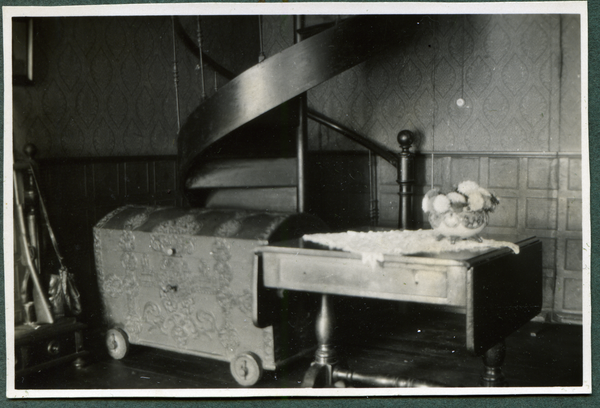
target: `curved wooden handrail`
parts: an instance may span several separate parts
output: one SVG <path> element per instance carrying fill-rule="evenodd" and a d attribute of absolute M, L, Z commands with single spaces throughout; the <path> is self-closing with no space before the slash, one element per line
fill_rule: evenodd
<path fill-rule="evenodd" d="M 319 112 L 311 108 L 308 108 L 307 115 L 309 119 L 313 120 L 350 139 L 378 155 L 397 168 L 398 165 L 398 157 L 395 153 L 376 143 Z M 192 39 L 184 28 L 179 19 L 175 19 L 175 28 L 177 33 L 180 37 L 188 50 L 195 54 L 199 54 L 199 48 L 196 42 Z M 203 59 L 209 66 L 226 79 L 230 80 L 236 77 L 236 74 L 230 71 L 221 65 L 207 54 L 203 52 Z M 330 28 L 335 25 L 332 23 L 327 23 L 313 30 L 310 35 L 305 35 L 302 37 L 306 38 L 321 32 L 326 28 Z"/>
<path fill-rule="evenodd" d="M 397 154 L 391 151 L 367 138 L 348 128 L 343 125 L 338 123 L 313 109 L 309 108 L 308 111 L 308 118 L 313 120 L 335 131 L 359 144 L 364 147 L 370 150 L 384 159 L 397 168 L 398 162 L 398 158 Z"/>
<path fill-rule="evenodd" d="M 182 127 L 179 137 L 179 154 L 181 177 L 185 179 L 189 170 L 204 150 L 217 141 L 247 123 L 317 85 L 362 62 L 377 53 L 415 33 L 423 24 L 419 24 L 423 16 L 413 16 L 385 15 L 387 16 L 360 16 L 345 20 L 334 27 L 298 43 L 254 66 L 233 79 L 193 112 Z"/>

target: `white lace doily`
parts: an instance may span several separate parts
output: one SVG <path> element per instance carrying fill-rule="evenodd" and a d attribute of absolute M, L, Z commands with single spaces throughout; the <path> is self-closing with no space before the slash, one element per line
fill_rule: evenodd
<path fill-rule="evenodd" d="M 363 232 L 349 231 L 341 233 L 325 233 L 304 235 L 303 240 L 315 243 L 334 249 L 361 254 L 363 263 L 370 264 L 383 261 L 384 254 L 401 255 L 408 255 L 422 253 L 434 254 L 446 252 L 457 252 L 465 250 L 477 250 L 508 247 L 518 255 L 520 246 L 510 242 L 485 239 L 480 243 L 473 240 L 459 240 L 453 244 L 447 239 L 437 240 L 437 233 L 433 230 L 417 230 L 415 231 L 377 231 Z"/>

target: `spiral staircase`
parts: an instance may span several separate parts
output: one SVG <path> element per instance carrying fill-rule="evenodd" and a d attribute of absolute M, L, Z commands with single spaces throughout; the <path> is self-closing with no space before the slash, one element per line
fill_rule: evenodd
<path fill-rule="evenodd" d="M 356 16 L 326 24 L 304 27 L 302 16 L 295 19 L 295 44 L 279 53 L 263 60 L 256 65 L 236 76 L 224 69 L 202 52 L 205 62 L 230 80 L 211 97 L 199 105 L 185 121 L 179 132 L 178 147 L 179 172 L 182 180 L 181 189 L 191 205 L 208 207 L 227 206 L 266 211 L 306 211 L 306 156 L 307 120 L 311 119 L 351 139 L 397 167 L 401 198 L 400 227 L 407 227 L 410 202 L 412 198 L 412 177 L 409 164 L 401 161 L 409 157 L 410 137 L 399 138 L 403 152 L 399 155 L 306 106 L 306 91 L 359 64 L 393 46 L 405 43 L 420 32 L 423 16 L 368 15 Z M 179 25 L 178 30 L 187 46 L 193 48 L 193 42 Z"/>

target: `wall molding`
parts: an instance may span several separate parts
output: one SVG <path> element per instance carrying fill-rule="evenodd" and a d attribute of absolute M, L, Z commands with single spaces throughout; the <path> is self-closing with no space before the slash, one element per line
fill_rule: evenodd
<path fill-rule="evenodd" d="M 416 158 L 427 157 L 431 157 L 432 153 L 436 157 L 478 157 L 476 158 L 485 157 L 511 157 L 520 158 L 524 157 L 539 158 L 582 158 L 582 154 L 578 152 L 498 152 L 478 151 L 468 152 L 446 151 L 420 151 L 415 153 Z"/>
<path fill-rule="evenodd" d="M 151 155 L 149 156 L 106 156 L 92 157 L 94 156 L 86 157 L 62 157 L 42 158 L 34 160 L 42 167 L 47 166 L 58 166 L 78 164 L 84 165 L 87 164 L 115 163 L 134 162 L 144 162 L 167 161 L 177 161 L 177 155 Z"/>

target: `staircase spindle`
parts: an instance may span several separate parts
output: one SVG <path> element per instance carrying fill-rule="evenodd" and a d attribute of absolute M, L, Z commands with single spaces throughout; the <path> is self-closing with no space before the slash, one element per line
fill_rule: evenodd
<path fill-rule="evenodd" d="M 266 56 L 264 52 L 263 43 L 263 35 L 262 20 L 262 16 L 260 15 L 258 16 L 259 20 L 259 33 L 260 51 L 258 61 L 259 63 L 265 60 Z"/>
<path fill-rule="evenodd" d="M 171 16 L 172 29 L 173 47 L 173 71 L 174 79 L 175 97 L 178 134 L 181 128 L 179 99 L 178 86 L 179 79 L 178 77 L 177 56 L 176 48 L 175 31 L 175 25 L 174 16 Z"/>
<path fill-rule="evenodd" d="M 197 67 L 200 71 L 201 81 L 201 103 L 206 99 L 205 86 L 204 72 L 203 59 L 202 36 L 201 26 L 200 22 L 200 18 L 201 17 L 197 16 L 197 39 L 199 51 L 199 63 Z"/>
<path fill-rule="evenodd" d="M 369 167 L 370 179 L 369 177 L 370 191 L 370 216 L 371 226 L 377 226 L 379 221 L 378 197 L 377 188 L 377 158 L 370 149 L 368 149 Z"/>

